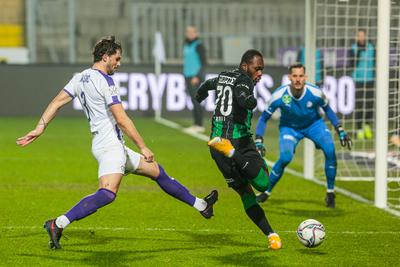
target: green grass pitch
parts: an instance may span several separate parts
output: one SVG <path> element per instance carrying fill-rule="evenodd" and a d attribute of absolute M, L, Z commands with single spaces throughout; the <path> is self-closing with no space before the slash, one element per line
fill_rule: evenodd
<path fill-rule="evenodd" d="M 273 227 L 280 235 L 283 241 L 283 249 L 279 251 L 267 250 L 267 240 L 243 212 L 240 199 L 225 183 L 210 156 L 205 142 L 158 124 L 149 119 L 134 119 L 135 123 L 145 140 L 167 172 L 185 185 L 197 196 L 203 196 L 213 189 L 218 189 L 220 196 L 215 208 L 215 216 L 210 220 L 205 220 L 197 211 L 163 193 L 155 183 L 143 177 L 131 175 L 124 178 L 116 201 L 83 220 L 73 223 L 67 228 L 61 241 L 63 249 L 56 252 L 47 248 L 48 237 L 41 225 L 45 220 L 62 214 L 84 196 L 97 190 L 97 163 L 90 153 L 90 136 L 87 123 L 84 119 L 56 118 L 41 138 L 26 148 L 20 148 L 15 145 L 15 139 L 24 134 L 35 125 L 37 118 L 1 118 L 0 149 L 0 265 L 5 266 L 386 266 L 397 266 L 400 261 L 400 219 L 383 211 L 338 194 L 336 210 L 326 209 L 323 200 L 326 189 L 311 182 L 286 174 L 277 186 L 268 202 L 262 205 Z M 295 231 L 299 222 L 312 217 L 322 222 L 326 228 L 326 239 L 320 247 L 309 249 L 302 246 L 297 239 Z M 274 161 L 278 154 L 273 145 L 277 143 L 277 139 L 271 141 L 268 152 Z M 130 147 L 134 148 L 132 142 L 127 142 Z"/>

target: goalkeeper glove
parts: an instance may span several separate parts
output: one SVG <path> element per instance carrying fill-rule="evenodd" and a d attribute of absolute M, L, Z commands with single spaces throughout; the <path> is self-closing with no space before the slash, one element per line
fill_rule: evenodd
<path fill-rule="evenodd" d="M 346 147 L 347 146 L 350 151 L 352 147 L 352 141 L 346 132 L 340 124 L 335 127 L 335 128 L 339 137 L 340 141 L 342 147 Z"/>
<path fill-rule="evenodd" d="M 257 150 L 259 154 L 263 157 L 265 156 L 265 151 L 266 153 L 265 147 L 263 143 L 263 137 L 257 135 L 255 141 L 256 150 Z"/>

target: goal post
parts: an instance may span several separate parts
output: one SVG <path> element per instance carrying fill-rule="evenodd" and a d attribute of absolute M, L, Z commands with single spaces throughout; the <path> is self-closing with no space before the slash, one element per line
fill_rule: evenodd
<path fill-rule="evenodd" d="M 323 55 L 323 68 L 324 82 L 322 88 L 327 96 L 331 106 L 341 120 L 344 127 L 353 141 L 353 149 L 349 151 L 341 147 L 335 133 L 334 138 L 338 163 L 337 176 L 337 183 L 340 187 L 374 201 L 376 207 L 392 209 L 400 215 L 400 85 L 400 3 L 388 0 L 305 0 L 306 12 L 306 47 L 309 51 L 308 58 L 314 60 L 312 49 L 320 50 Z M 314 166 L 314 178 L 325 181 L 324 164 L 324 155 L 317 149 L 313 158 Z M 363 66 L 370 72 L 361 77 L 355 68 L 360 66 L 360 57 L 364 60 L 374 59 Z M 364 34 L 367 41 L 363 44 L 357 46 L 357 37 L 361 30 Z M 310 73 L 316 69 L 312 65 L 306 64 L 310 80 L 315 76 Z M 314 19 L 314 27 L 307 24 Z M 305 169 L 307 165 L 308 158 L 305 154 Z"/>
<path fill-rule="evenodd" d="M 309 82 L 314 83 L 315 81 L 315 62 L 316 38 L 315 34 L 316 20 L 315 0 L 306 0 L 305 19 L 305 45 L 305 64 L 307 72 Z M 304 143 L 304 166 L 303 171 L 305 179 L 314 179 L 314 156 L 315 152 L 314 145 L 311 140 L 305 138 Z"/>
<path fill-rule="evenodd" d="M 379 90 L 376 90 L 376 136 L 375 140 L 376 144 L 375 182 L 375 205 L 380 208 L 387 208 L 387 162 L 388 128 L 388 108 L 389 66 L 390 34 L 390 12 L 391 0 L 378 0 L 377 40 L 376 59 L 376 84 L 379 85 Z"/>

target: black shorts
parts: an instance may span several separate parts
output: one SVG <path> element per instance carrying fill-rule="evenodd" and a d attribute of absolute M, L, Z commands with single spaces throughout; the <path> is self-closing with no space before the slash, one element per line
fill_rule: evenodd
<path fill-rule="evenodd" d="M 218 152 L 210 148 L 210 152 L 212 157 L 216 163 L 219 169 L 223 175 L 229 187 L 236 188 L 240 188 L 249 184 L 248 178 L 249 179 L 254 177 L 244 177 L 239 171 L 233 159 L 229 158 Z M 230 140 L 236 151 L 240 152 L 244 156 L 248 159 L 255 168 L 262 168 L 266 166 L 264 160 L 257 151 L 254 142 L 251 137 L 243 137 L 239 139 L 232 139 Z"/>

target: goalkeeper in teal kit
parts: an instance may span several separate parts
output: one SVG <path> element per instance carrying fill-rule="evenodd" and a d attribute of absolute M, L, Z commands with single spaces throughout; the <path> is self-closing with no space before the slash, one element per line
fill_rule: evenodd
<path fill-rule="evenodd" d="M 285 168 L 292 160 L 297 144 L 305 137 L 313 141 L 316 147 L 324 152 L 325 160 L 325 173 L 327 180 L 327 193 L 325 199 L 326 206 L 330 208 L 335 208 L 335 195 L 334 190 L 337 164 L 333 139 L 329 130 L 323 120 L 320 114 L 320 107 L 337 131 L 342 146 L 346 146 L 351 150 L 352 141 L 342 127 L 339 120 L 333 110 L 329 107 L 328 102 L 322 90 L 316 86 L 305 82 L 307 78 L 304 65 L 297 63 L 289 67 L 289 78 L 291 83 L 277 88 L 272 95 L 268 108 L 264 111 L 259 119 L 256 129 L 256 139 L 255 144 L 260 154 L 264 157 L 265 151 L 263 143 L 263 138 L 267 122 L 271 117 L 273 113 L 276 109 L 280 109 L 281 114 L 279 127 L 280 131 L 280 158 L 274 165 L 270 174 L 270 183 L 267 191 L 257 196 L 257 202 L 264 202 L 269 196 L 273 188 L 282 176 Z"/>

